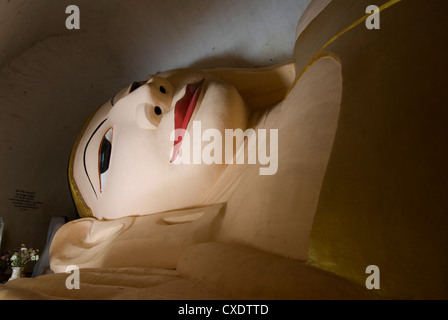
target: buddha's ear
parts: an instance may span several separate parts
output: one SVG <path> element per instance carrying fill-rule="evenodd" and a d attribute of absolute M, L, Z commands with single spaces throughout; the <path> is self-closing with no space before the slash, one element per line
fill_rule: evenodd
<path fill-rule="evenodd" d="M 271 106 L 284 100 L 287 93 L 291 87 L 295 77 L 295 71 L 293 62 L 288 62 L 268 67 L 258 68 L 218 68 L 205 70 L 206 72 L 234 85 L 251 109 L 256 109 Z"/>

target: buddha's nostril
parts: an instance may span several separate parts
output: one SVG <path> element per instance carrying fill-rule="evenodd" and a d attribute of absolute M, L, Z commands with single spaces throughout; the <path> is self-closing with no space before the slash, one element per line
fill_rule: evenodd
<path fill-rule="evenodd" d="M 156 106 L 154 109 L 155 114 L 158 116 L 162 115 L 163 111 L 162 110 L 159 106 Z"/>

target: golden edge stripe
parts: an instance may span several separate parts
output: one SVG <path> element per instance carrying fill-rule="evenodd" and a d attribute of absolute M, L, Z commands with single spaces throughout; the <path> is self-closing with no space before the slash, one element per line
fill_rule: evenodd
<path fill-rule="evenodd" d="M 70 157 L 68 169 L 68 177 L 70 188 L 75 205 L 79 215 L 82 218 L 93 217 L 93 213 L 91 209 L 85 202 L 80 191 L 79 191 L 78 187 L 74 178 L 73 168 L 74 164 L 74 160 L 76 153 L 78 147 L 83 135 L 94 116 L 97 112 L 102 106 L 100 106 L 92 113 L 90 115 L 83 125 L 83 126 L 75 141 L 74 145 L 71 152 Z"/>
<path fill-rule="evenodd" d="M 309 68 L 312 64 L 320 58 L 328 55 L 320 55 L 322 51 L 326 49 L 329 45 L 335 41 L 343 35 L 360 24 L 366 21 L 366 19 L 372 15 L 376 12 L 365 15 L 336 35 L 325 44 L 318 50 L 316 54 L 310 62 L 304 69 L 294 82 L 284 98 L 286 99 L 294 88 L 302 76 Z M 379 7 L 379 12 L 381 12 L 404 0 L 391 0 Z"/>

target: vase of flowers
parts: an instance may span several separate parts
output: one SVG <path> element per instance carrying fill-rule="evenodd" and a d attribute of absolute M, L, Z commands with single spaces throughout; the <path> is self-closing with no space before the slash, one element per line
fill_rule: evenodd
<path fill-rule="evenodd" d="M 25 273 L 24 274 L 25 268 L 23 267 L 12 267 L 12 273 L 10 279 L 9 277 L 9 281 L 11 281 L 19 278 L 23 278 Z"/>
<path fill-rule="evenodd" d="M 38 261 L 39 257 L 38 253 L 39 250 L 31 248 L 27 248 L 24 243 L 19 248 L 13 251 L 10 258 L 10 265 L 12 270 L 12 274 L 9 281 L 24 277 L 24 273 L 26 265 L 31 261 Z"/>

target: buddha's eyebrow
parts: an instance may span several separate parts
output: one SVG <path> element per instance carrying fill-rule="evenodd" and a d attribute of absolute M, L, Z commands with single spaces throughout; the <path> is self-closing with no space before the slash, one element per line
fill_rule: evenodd
<path fill-rule="evenodd" d="M 95 130 L 90 137 L 86 145 L 84 150 L 83 159 L 84 169 L 91 186 L 97 199 L 98 199 L 98 197 L 95 189 L 92 183 L 89 175 L 87 170 L 86 163 L 86 155 L 87 149 L 93 137 L 97 132 L 100 128 L 108 119 L 103 120 L 101 123 Z"/>

